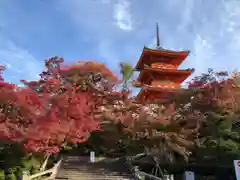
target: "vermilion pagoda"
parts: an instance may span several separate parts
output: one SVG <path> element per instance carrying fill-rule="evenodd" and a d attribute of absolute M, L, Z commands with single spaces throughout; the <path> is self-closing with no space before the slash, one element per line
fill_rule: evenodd
<path fill-rule="evenodd" d="M 161 48 L 160 45 L 158 25 L 157 26 L 157 49 L 152 49 L 145 47 L 144 48 L 140 58 L 135 68 L 136 71 L 140 71 L 140 74 L 135 84 L 135 87 L 141 87 L 141 90 L 137 96 L 135 101 L 145 102 L 145 103 L 157 101 L 165 101 L 169 99 L 169 97 L 181 89 L 181 83 L 191 75 L 194 71 L 194 69 L 179 70 L 178 68 L 180 65 L 190 53 L 189 51 L 172 51 Z"/>

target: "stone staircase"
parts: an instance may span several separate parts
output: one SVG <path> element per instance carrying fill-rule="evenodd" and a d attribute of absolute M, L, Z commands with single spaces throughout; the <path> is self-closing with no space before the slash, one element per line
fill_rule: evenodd
<path fill-rule="evenodd" d="M 63 158 L 63 161 L 61 165 L 55 180 L 132 180 L 134 179 L 130 172 L 124 163 L 124 160 L 118 159 L 119 160 L 107 159 L 96 159 L 96 163 L 90 163 L 89 161 L 89 157 L 75 156 L 68 156 Z"/>

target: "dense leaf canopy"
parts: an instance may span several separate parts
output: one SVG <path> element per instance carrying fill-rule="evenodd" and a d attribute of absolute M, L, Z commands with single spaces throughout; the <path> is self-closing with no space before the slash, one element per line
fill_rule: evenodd
<path fill-rule="evenodd" d="M 189 83 L 189 87 L 180 94 L 175 96 L 169 104 L 136 104 L 133 97 L 129 97 L 131 90 L 127 84 L 132 80 L 133 70 L 130 65 L 121 64 L 122 79 L 117 78 L 105 65 L 94 62 L 79 62 L 71 66 L 65 66 L 62 58 L 55 57 L 45 61 L 45 70 L 40 74 L 41 79 L 37 81 L 22 81 L 26 86 L 22 88 L 8 83 L 0 76 L 0 138 L 11 143 L 23 144 L 26 151 L 30 153 L 38 152 L 46 154 L 58 153 L 65 145 L 87 142 L 93 132 L 111 132 L 113 141 L 105 139 L 105 143 L 114 147 L 117 143 L 128 149 L 134 149 L 135 153 L 146 151 L 151 154 L 167 161 L 176 159 L 176 155 L 180 155 L 186 159 L 204 157 L 212 159 L 215 152 L 228 152 L 233 154 L 239 152 L 239 96 L 239 73 L 234 73 L 231 77 L 225 72 L 215 72 L 211 69 L 206 73 L 196 77 Z M 0 71 L 2 75 L 5 68 L 1 66 Z M 116 90 L 122 84 L 122 89 Z"/>

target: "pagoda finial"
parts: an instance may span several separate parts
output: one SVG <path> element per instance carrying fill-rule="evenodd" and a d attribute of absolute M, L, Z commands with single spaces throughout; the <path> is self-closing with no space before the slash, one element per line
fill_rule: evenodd
<path fill-rule="evenodd" d="M 159 30 L 158 23 L 156 23 L 156 31 L 157 45 L 157 49 L 160 49 L 160 43 Z"/>

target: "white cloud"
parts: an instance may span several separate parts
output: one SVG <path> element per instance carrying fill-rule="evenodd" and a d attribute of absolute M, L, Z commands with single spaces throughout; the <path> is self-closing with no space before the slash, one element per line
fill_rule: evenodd
<path fill-rule="evenodd" d="M 204 1 L 191 3 L 187 0 L 183 2 L 185 2 L 186 6 L 182 8 L 181 17 L 180 22 L 177 29 L 185 39 L 186 38 L 190 39 L 189 49 L 192 51 L 188 59 L 190 60 L 183 63 L 183 66 L 188 67 L 193 67 L 196 69 L 196 73 L 194 75 L 204 72 L 209 68 L 213 68 L 216 70 L 227 70 L 232 71 L 236 67 L 240 65 L 238 58 L 240 50 L 240 1 L 227 1 L 223 0 Z M 176 39 L 175 45 L 179 43 Z"/>
<path fill-rule="evenodd" d="M 178 27 L 176 27 L 180 30 L 183 30 L 188 24 L 189 26 L 189 22 L 190 24 L 192 19 L 192 14 L 194 6 L 194 1 L 192 0 L 185 0 L 184 3 L 184 11 L 182 11 L 182 16 L 181 21 Z"/>
<path fill-rule="evenodd" d="M 63 17 L 61 23 L 62 31 L 68 31 L 74 38 L 78 39 L 80 43 L 72 46 L 82 48 L 81 44 L 87 49 L 86 56 L 91 58 L 91 56 L 101 62 L 105 62 L 111 69 L 118 66 L 119 61 L 128 60 L 135 65 L 141 53 L 144 44 L 154 48 L 156 47 L 155 30 L 155 23 L 158 22 L 160 29 L 161 43 L 164 48 L 175 50 L 185 49 L 191 51 L 189 58 L 184 63 L 184 67 L 194 67 L 199 72 L 205 71 L 210 66 L 219 69 L 228 68 L 230 69 L 239 66 L 239 62 L 238 58 L 240 50 L 240 1 L 233 0 L 229 1 L 223 0 L 202 1 L 186 0 L 178 1 L 174 0 L 162 1 L 155 0 L 150 3 L 146 1 L 114 0 L 95 0 L 82 2 L 78 0 L 67 1 L 67 0 L 54 1 L 54 7 L 50 2 L 52 16 L 55 20 L 55 16 Z M 12 43 L 8 44 L 6 39 L 0 39 L 0 62 L 8 66 L 7 77 L 9 79 L 16 80 L 20 75 L 27 79 L 35 78 L 36 74 L 42 70 L 43 63 L 39 62 L 33 55 L 23 48 Z M 9 24 L 11 29 L 17 29 L 17 25 L 10 17 L 4 15 L 4 11 L 0 11 L 1 22 L 0 29 Z M 23 39 L 32 38 L 27 31 L 19 31 L 9 35 L 9 37 L 19 36 L 23 37 L 15 39 Z M 51 32 L 46 34 L 57 39 L 61 39 L 60 34 Z M 80 52 L 73 52 L 62 52 L 65 57 L 69 55 L 76 54 L 81 58 Z M 21 23 L 25 21 L 28 26 L 33 26 L 32 21 L 26 21 L 28 16 L 23 16 Z M 14 14 L 16 12 L 26 12 L 23 10 L 13 10 L 8 14 Z M 35 49 L 36 54 L 41 54 L 44 52 Z M 30 30 L 33 34 L 37 34 L 34 30 Z M 32 46 L 37 45 L 28 43 L 27 45 Z M 42 26 L 47 25 L 44 20 Z M 40 10 L 38 16 L 42 16 Z M 18 74 L 14 78 L 12 74 Z M 72 42 L 66 42 L 68 45 Z M 57 50 L 59 45 L 56 45 Z"/>
<path fill-rule="evenodd" d="M 123 32 L 133 30 L 132 18 L 130 12 L 130 3 L 126 0 L 119 0 L 117 4 L 114 4 L 114 2 L 108 0 L 94 1 L 88 1 L 84 3 L 84 7 L 79 1 L 75 0 L 70 2 L 63 0 L 57 2 L 58 9 L 66 15 L 66 18 L 69 18 L 70 22 L 72 22 L 74 26 L 79 32 L 79 37 L 81 37 L 81 41 L 83 41 L 83 37 L 83 33 L 87 33 L 84 37 L 86 37 L 88 41 L 91 41 L 92 46 L 90 50 L 96 52 L 98 57 L 98 61 L 103 62 L 112 70 L 116 70 L 118 74 L 119 59 L 121 59 L 121 54 L 119 50 L 123 44 L 118 43 L 126 36 L 130 35 Z M 124 31 L 115 31 L 119 28 Z M 96 6 L 99 8 L 90 8 Z M 123 38 L 119 38 L 121 35 Z M 122 47 L 122 52 L 124 49 Z"/>
<path fill-rule="evenodd" d="M 32 55 L 26 50 L 19 47 L 11 41 L 5 38 L 1 37 L 0 38 L 1 43 L 0 46 L 0 58 L 1 64 L 6 66 L 7 69 L 4 73 L 4 77 L 8 82 L 15 83 L 19 83 L 19 81 L 23 79 L 28 80 L 35 80 L 39 78 L 38 74 L 43 70 L 44 63 L 37 60 L 36 60 L 34 56 Z"/>
<path fill-rule="evenodd" d="M 126 0 L 119 0 L 117 4 L 114 5 L 114 18 L 116 22 L 116 24 L 120 29 L 124 30 L 129 31 L 133 30 L 132 17 L 131 18 L 130 7 L 130 2 Z"/>
<path fill-rule="evenodd" d="M 214 52 L 212 48 L 213 48 L 210 42 L 202 37 L 203 36 L 198 35 L 197 34 L 193 44 L 192 55 L 194 60 L 193 64 L 197 71 L 197 73 L 200 72 L 200 74 L 202 70 L 205 70 L 210 67 L 208 66 L 211 65 L 211 61 L 214 55 Z"/>
<path fill-rule="evenodd" d="M 240 51 L 240 2 L 238 1 L 233 1 L 229 2 L 225 2 L 224 5 L 224 11 L 221 16 L 222 22 L 222 26 L 225 27 L 225 33 L 229 36 L 230 40 L 230 42 L 229 46 L 233 49 L 239 51 Z"/>

